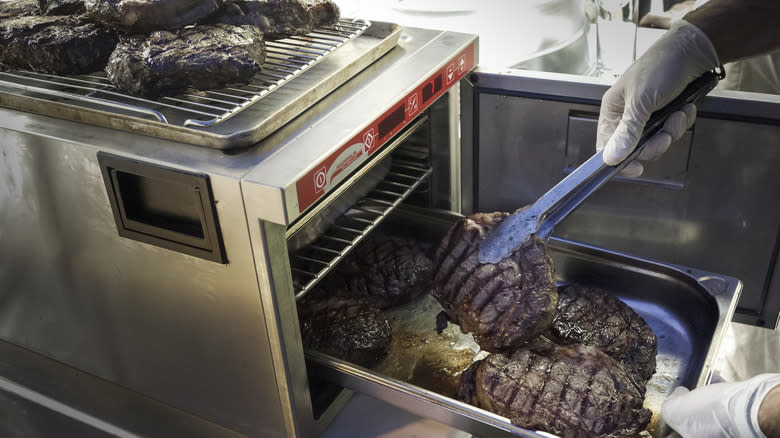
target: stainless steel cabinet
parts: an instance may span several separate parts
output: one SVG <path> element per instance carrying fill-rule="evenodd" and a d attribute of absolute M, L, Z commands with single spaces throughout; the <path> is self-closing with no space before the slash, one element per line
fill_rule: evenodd
<path fill-rule="evenodd" d="M 777 324 L 780 301 L 780 271 L 776 271 L 780 238 L 780 171 L 780 97 L 716 90 L 699 105 L 699 116 L 694 127 L 659 161 L 648 164 L 641 179 L 615 179 L 599 190 L 557 228 L 555 235 L 649 258 L 722 273 L 741 279 L 745 284 L 735 319 L 741 322 L 773 327 Z M 470 157 L 463 170 L 471 176 L 468 205 L 475 211 L 512 210 L 533 201 L 593 153 L 600 98 L 608 85 L 589 78 L 515 71 L 510 74 L 478 71 L 471 77 L 470 106 L 464 105 L 464 157 Z"/>

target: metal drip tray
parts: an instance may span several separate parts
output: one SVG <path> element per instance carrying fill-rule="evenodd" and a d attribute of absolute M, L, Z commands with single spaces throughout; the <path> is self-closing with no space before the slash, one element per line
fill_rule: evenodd
<path fill-rule="evenodd" d="M 548 248 L 555 265 L 557 281 L 561 284 L 576 282 L 605 289 L 625 302 L 646 320 L 658 337 L 657 370 L 647 384 L 645 406 L 654 413 L 645 436 L 666 437 L 670 431 L 660 418 L 660 408 L 666 395 L 679 385 L 694 388 L 710 382 L 719 347 L 733 313 L 742 288 L 741 282 L 734 278 L 686 267 L 667 264 L 563 239 L 551 238 Z M 472 362 L 485 356 L 471 336 L 461 332 L 457 325 L 451 324 L 441 333 L 435 331 L 436 315 L 443 309 L 431 295 L 424 295 L 415 301 L 385 311 L 393 332 L 389 355 L 368 369 L 312 350 L 306 352 L 311 374 L 323 380 L 379 399 L 420 416 L 432 419 L 477 436 L 541 438 L 540 434 L 514 426 L 506 418 L 455 400 L 460 375 Z M 396 210 L 383 223 L 381 230 L 387 234 L 412 237 L 435 244 L 460 216 L 449 212 L 405 206 Z"/>
<path fill-rule="evenodd" d="M 314 103 L 313 95 L 320 97 L 336 88 L 392 48 L 397 42 L 402 27 L 387 23 L 373 23 L 359 19 L 341 19 L 338 24 L 318 29 L 310 34 L 266 41 L 267 57 L 262 69 L 249 84 L 232 86 L 217 90 L 194 91 L 175 96 L 152 99 L 134 96 L 118 91 L 102 72 L 78 76 L 60 76 L 24 71 L 0 71 L 0 106 L 62 118 L 220 149 L 246 146 L 262 139 Z M 326 60 L 333 61 L 314 76 L 322 77 L 320 81 L 305 81 L 303 86 L 309 93 L 278 96 L 285 85 Z M 362 40 L 341 57 L 336 55 L 337 50 L 357 39 Z M 240 121 L 233 120 L 248 109 L 261 113 Z"/>

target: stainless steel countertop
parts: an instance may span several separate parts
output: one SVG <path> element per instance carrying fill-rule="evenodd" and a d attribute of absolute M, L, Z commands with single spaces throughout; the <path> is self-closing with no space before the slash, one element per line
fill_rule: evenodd
<path fill-rule="evenodd" d="M 326 430 L 322 438 L 360 437 L 389 438 L 473 438 L 471 435 L 435 421 L 420 417 L 376 399 L 362 394 L 355 394 Z M 773 372 L 780 372 L 780 331 L 732 322 L 729 326 L 722 342 L 716 362 L 716 373 L 720 380 L 731 381 L 743 380 L 762 373 Z M 713 381 L 717 381 L 718 377 L 713 377 Z"/>

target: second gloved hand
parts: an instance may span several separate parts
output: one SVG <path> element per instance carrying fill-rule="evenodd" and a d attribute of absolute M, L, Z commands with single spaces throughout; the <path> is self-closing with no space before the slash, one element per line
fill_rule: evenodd
<path fill-rule="evenodd" d="M 603 96 L 597 132 L 597 150 L 604 149 L 604 162 L 609 165 L 616 165 L 625 159 L 634 149 L 651 114 L 669 103 L 684 90 L 687 85 L 702 74 L 719 66 L 718 56 L 708 37 L 697 27 L 683 20 L 679 20 L 634 63 L 623 74 Z M 661 154 L 692 125 L 695 118 L 695 106 L 688 105 L 669 118 L 660 132 L 653 137 L 639 156 L 639 160 L 655 159 Z M 627 166 L 622 173 L 627 176 L 639 176 L 643 170 L 641 163 L 635 161 Z"/>
<path fill-rule="evenodd" d="M 684 438 L 761 438 L 765 436 L 759 427 L 758 412 L 762 402 L 767 393 L 780 383 L 780 374 L 762 374 L 741 382 L 712 384 L 689 391 L 683 387 L 677 387 L 667 398 L 662 407 L 661 414 L 665 422 Z"/>

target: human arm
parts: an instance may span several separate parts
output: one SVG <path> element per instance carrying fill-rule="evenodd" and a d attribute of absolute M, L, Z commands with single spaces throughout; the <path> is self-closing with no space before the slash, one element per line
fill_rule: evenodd
<path fill-rule="evenodd" d="M 706 4 L 690 12 L 671 26 L 617 81 L 603 96 L 597 135 L 597 150 L 604 149 L 604 162 L 610 165 L 618 164 L 634 149 L 651 114 L 666 105 L 683 90 L 686 85 L 705 72 L 715 68 L 725 62 L 766 52 L 780 46 L 780 32 L 775 32 L 776 24 L 780 19 L 780 1 L 752 0 L 712 0 Z M 695 109 L 690 105 L 682 112 L 677 112 L 645 148 L 638 160 L 657 159 L 695 120 Z M 636 161 L 624 168 L 623 175 L 639 176 L 643 169 L 642 164 Z"/>
<path fill-rule="evenodd" d="M 687 13 L 683 18 L 703 31 L 711 41 L 717 53 L 720 60 L 723 64 L 745 58 L 767 53 L 776 49 L 780 48 L 780 34 L 777 30 L 778 20 L 780 16 L 780 2 L 773 0 L 710 0 L 708 3 Z"/>
<path fill-rule="evenodd" d="M 777 428 L 780 415 L 780 373 L 770 373 L 759 375 L 741 382 L 712 384 L 689 391 L 683 387 L 676 388 L 667 398 L 662 406 L 661 414 L 665 422 L 684 438 L 746 437 L 767 438 L 780 438 L 780 432 Z"/>
<path fill-rule="evenodd" d="M 761 429 L 763 431 L 767 438 L 780 438 L 780 385 L 773 388 L 762 401 L 758 413 L 758 422 Z"/>

